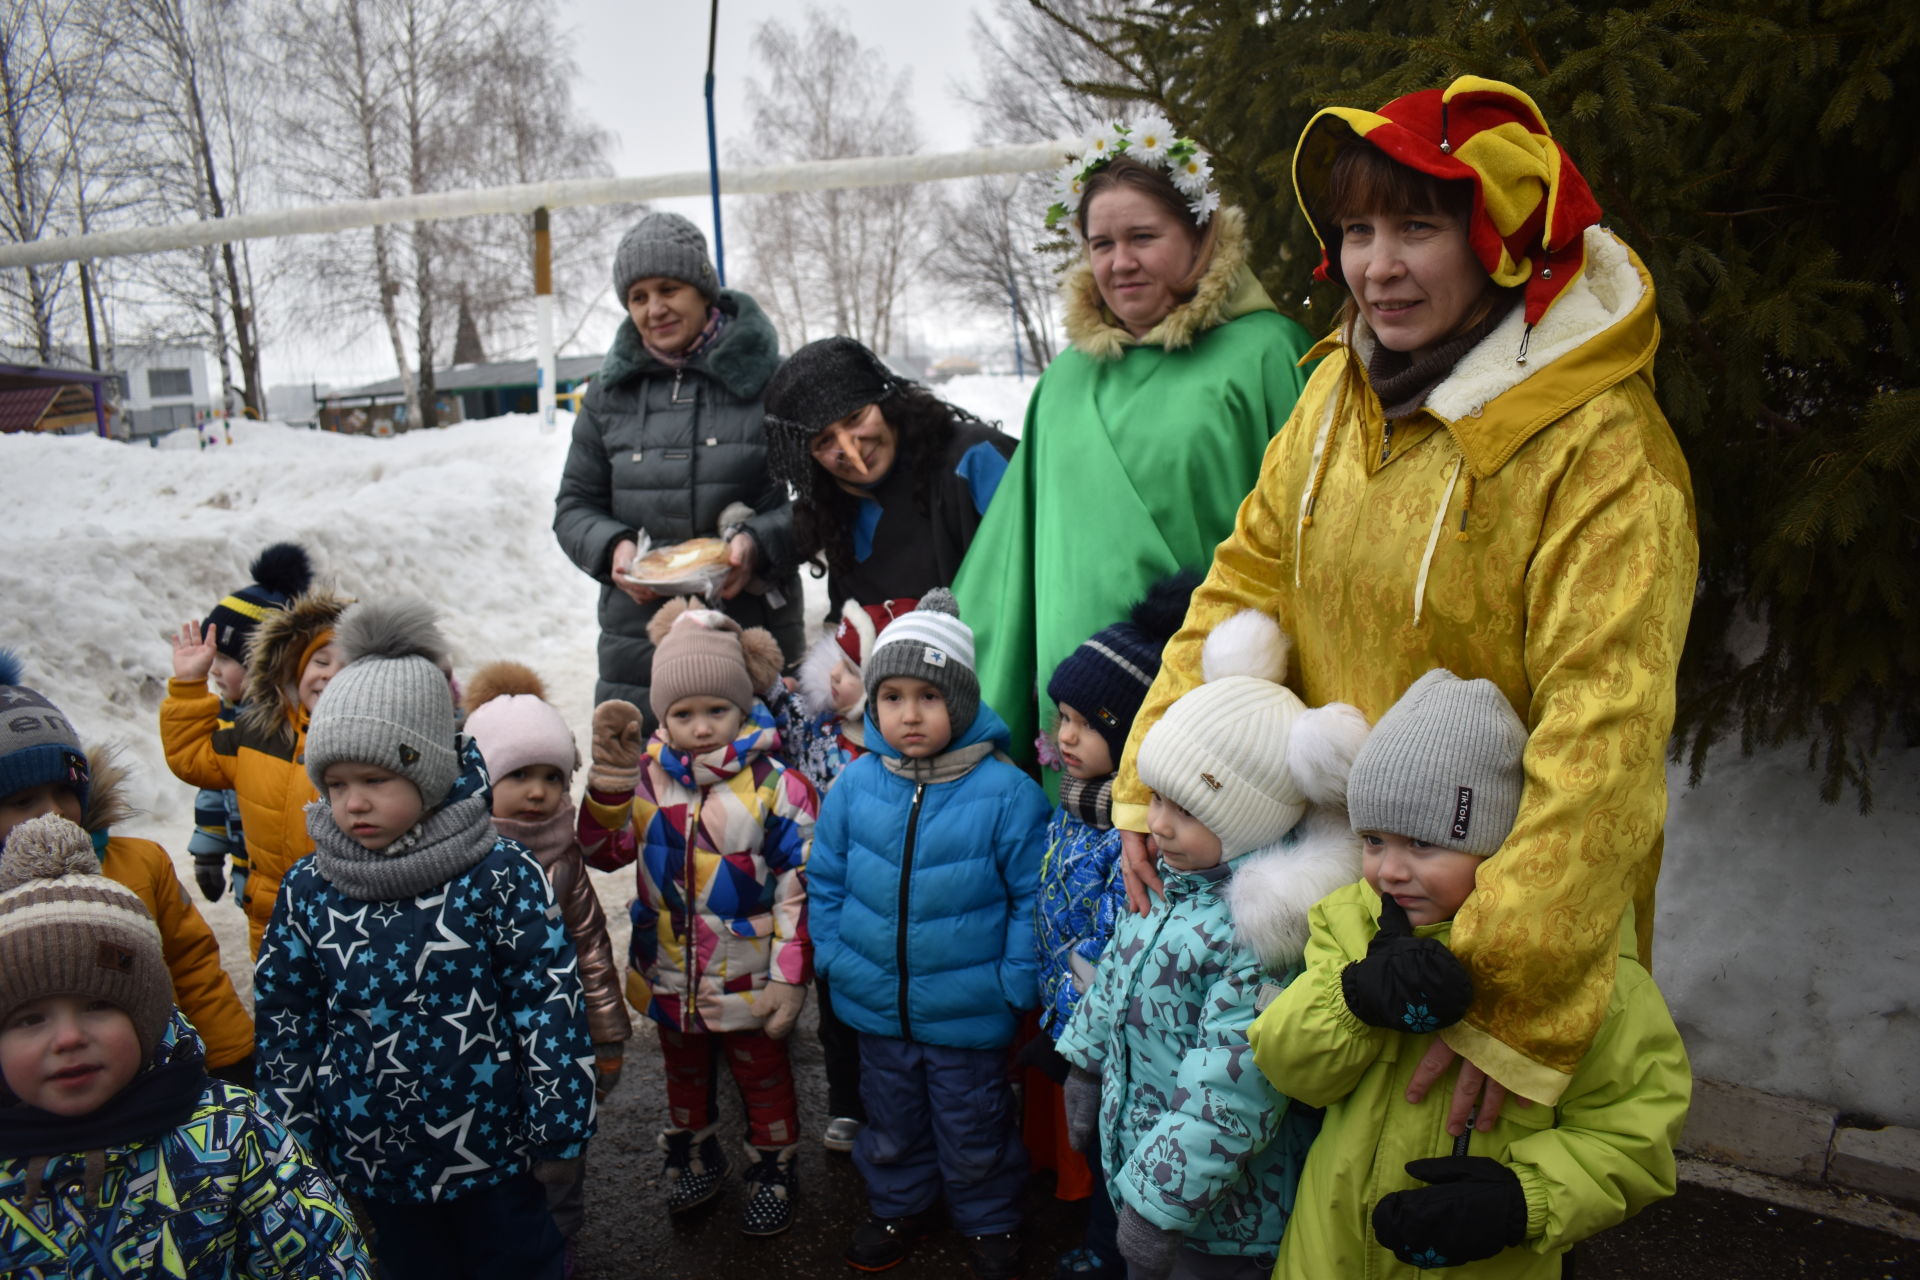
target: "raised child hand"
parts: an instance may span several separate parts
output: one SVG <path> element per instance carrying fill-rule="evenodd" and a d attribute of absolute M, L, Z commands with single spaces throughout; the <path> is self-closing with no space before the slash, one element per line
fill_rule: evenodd
<path fill-rule="evenodd" d="M 592 721 L 592 758 L 587 782 L 591 790 L 631 795 L 638 782 L 641 753 L 642 716 L 639 709 L 630 702 L 613 698 L 595 708 Z"/>
<path fill-rule="evenodd" d="M 1461 962 L 1436 938 L 1415 936 L 1408 914 L 1391 895 L 1383 896 L 1379 928 L 1363 959 L 1347 965 L 1340 980 L 1344 997 L 1353 1016 L 1370 1025 L 1417 1035 L 1451 1025 L 1464 1016 L 1473 1001 L 1472 981 Z"/>
<path fill-rule="evenodd" d="M 191 620 L 184 623 L 171 639 L 173 654 L 173 674 L 176 679 L 187 681 L 205 681 L 209 675 L 214 659 L 218 652 L 211 629 L 204 629 L 199 621 Z"/>

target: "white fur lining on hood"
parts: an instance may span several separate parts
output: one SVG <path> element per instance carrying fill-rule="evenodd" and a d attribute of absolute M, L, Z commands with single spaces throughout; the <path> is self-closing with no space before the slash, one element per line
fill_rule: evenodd
<path fill-rule="evenodd" d="M 1309 936 L 1309 910 L 1326 895 L 1362 879 L 1361 840 L 1351 830 L 1345 810 L 1314 805 L 1282 842 L 1237 858 L 1224 892 L 1238 943 L 1256 953 L 1266 970 L 1279 973 L 1300 960 Z"/>
<path fill-rule="evenodd" d="M 808 650 L 797 672 L 797 683 L 801 704 L 812 716 L 821 714 L 833 708 L 830 682 L 831 674 L 840 662 L 848 659 L 832 632 L 820 637 Z M 844 714 L 849 723 L 857 722 L 865 713 L 866 699 L 863 693 L 859 703 Z"/>

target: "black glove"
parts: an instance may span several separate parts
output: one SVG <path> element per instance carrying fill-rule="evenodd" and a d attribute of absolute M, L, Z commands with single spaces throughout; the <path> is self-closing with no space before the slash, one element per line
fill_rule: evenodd
<path fill-rule="evenodd" d="M 196 882 L 208 902 L 218 902 L 224 894 L 226 887 L 225 867 L 226 857 L 221 853 L 195 855 L 193 861 Z"/>
<path fill-rule="evenodd" d="M 1093 1139 L 1098 1124 L 1102 1084 L 1100 1075 L 1073 1066 L 1063 1087 L 1065 1111 L 1070 1145 L 1077 1151 L 1086 1152 Z"/>
<path fill-rule="evenodd" d="M 1379 929 L 1364 959 L 1349 964 L 1341 974 L 1342 993 L 1351 1012 L 1364 1023 L 1394 1031 L 1425 1033 L 1457 1023 L 1467 1011 L 1473 1000 L 1472 981 L 1464 967 L 1444 944 L 1431 937 L 1415 937 L 1407 913 L 1391 896 L 1383 895 Z"/>
<path fill-rule="evenodd" d="M 1453 1266 L 1489 1258 L 1525 1239 L 1527 1210 L 1522 1184 L 1509 1166 L 1484 1156 L 1455 1156 L 1415 1160 L 1404 1166 L 1411 1176 L 1434 1185 L 1387 1194 L 1374 1208 L 1372 1222 L 1377 1240 L 1405 1264 L 1424 1269 Z"/>
<path fill-rule="evenodd" d="M 1069 1061 L 1059 1054 L 1052 1039 L 1043 1031 L 1027 1042 L 1017 1053 L 1014 1060 L 1016 1065 L 1037 1070 L 1057 1085 L 1064 1085 L 1071 1067 Z"/>

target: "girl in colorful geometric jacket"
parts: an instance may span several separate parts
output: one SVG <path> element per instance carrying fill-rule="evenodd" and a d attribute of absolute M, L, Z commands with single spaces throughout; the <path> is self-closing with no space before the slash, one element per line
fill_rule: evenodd
<path fill-rule="evenodd" d="M 383 1273 L 399 1276 L 561 1277 L 564 1248 L 541 1185 L 569 1177 L 594 1127 L 594 1062 L 574 950 L 543 870 L 530 851 L 493 831 L 485 766 L 476 746 L 455 734 L 453 697 L 442 664 L 446 649 L 425 603 L 356 604 L 342 619 L 338 636 L 347 663 L 319 698 L 306 739 L 306 767 L 323 796 L 306 811 L 316 852 L 289 870 L 262 949 L 255 982 L 261 1093 L 339 1181 L 365 1201 Z"/>
<path fill-rule="evenodd" d="M 1133 1280 L 1176 1276 L 1265 1280 L 1295 1205 L 1295 1185 L 1320 1120 L 1290 1102 L 1255 1070 L 1245 1031 L 1300 970 L 1310 907 L 1360 874 L 1360 850 L 1343 813 L 1347 772 L 1367 730 L 1356 709 L 1336 703 L 1309 711 L 1284 684 L 1287 641 L 1269 616 L 1248 611 L 1215 628 L 1203 651 L 1204 682 L 1168 709 L 1138 751 L 1140 777 L 1151 788 L 1150 819 L 1159 847 L 1167 898 L 1148 916 L 1125 915 L 1056 1048 L 1075 1067 L 1065 1087 L 1068 1126 L 1081 1146 L 1098 1130 L 1102 1164 L 1120 1213 L 1116 1241 Z"/>
<path fill-rule="evenodd" d="M 812 971 L 805 868 L 818 806 L 813 785 L 771 755 L 779 737 L 756 693 L 778 678 L 782 655 L 772 635 L 679 599 L 660 608 L 650 626 L 654 657 L 649 695 L 660 726 L 642 750 L 640 709 L 622 700 L 603 702 L 593 714 L 593 761 L 578 826 L 588 864 L 604 871 L 637 864 L 627 987 L 629 1001 L 657 1022 L 666 1075 L 670 1125 L 661 1135 L 669 1212 L 688 1210 L 718 1194 L 730 1166 L 718 1140 L 713 1089 L 719 1058 L 730 1068 L 747 1110 L 751 1189 L 740 1227 L 748 1235 L 774 1235 L 790 1227 L 798 1119 L 787 1046 Z"/>
<path fill-rule="evenodd" d="M 87 833 L 56 813 L 19 824 L 0 856 L 0 1211 L 0 1275 L 90 1280 L 139 1274 L 260 1280 L 370 1280 L 373 1269 L 346 1201 L 308 1153 L 253 1092 L 207 1076 L 199 1037 L 177 1009 L 157 927 L 133 891 L 101 876 Z"/>
<path fill-rule="evenodd" d="M 1486 858 L 1500 852 L 1522 806 L 1526 729 L 1496 685 L 1436 669 L 1421 677 L 1379 722 L 1353 765 L 1349 786 L 1350 820 L 1365 841 L 1364 878 L 1313 907 L 1306 971 L 1254 1024 L 1248 1036 L 1258 1068 L 1289 1096 L 1326 1109 L 1324 1126 L 1307 1159 L 1296 1210 L 1282 1243 L 1276 1280 L 1330 1276 L 1411 1277 L 1416 1268 L 1493 1280 L 1542 1280 L 1560 1276 L 1566 1248 L 1675 1192 L 1674 1144 L 1687 1114 L 1691 1080 L 1686 1052 L 1657 986 L 1636 959 L 1631 912 L 1618 932 L 1616 975 L 1600 1030 L 1556 1105 L 1505 1105 L 1495 1122 L 1449 1137 L 1443 1089 L 1412 1105 L 1404 1099 L 1416 1067 L 1441 1030 L 1458 1022 L 1473 1001 L 1473 982 L 1448 947 L 1452 920 L 1471 892 Z"/>

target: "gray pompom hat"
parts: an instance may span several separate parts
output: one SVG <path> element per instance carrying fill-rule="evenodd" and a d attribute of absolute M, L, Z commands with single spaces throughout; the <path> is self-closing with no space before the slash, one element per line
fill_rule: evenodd
<path fill-rule="evenodd" d="M 343 615 L 336 635 L 348 662 L 328 683 L 314 709 L 306 741 L 305 767 L 315 786 L 325 791 L 324 772 L 329 765 L 341 762 L 372 764 L 411 781 L 430 812 L 445 799 L 459 773 L 454 704 L 446 667 L 448 648 L 436 625 L 432 607 L 419 600 L 356 603 Z"/>
<path fill-rule="evenodd" d="M 1505 841 L 1517 817 L 1524 777 L 1523 758 L 1528 730 L 1497 686 L 1487 679 L 1464 680 L 1442 668 L 1422 675 L 1380 719 L 1355 759 L 1348 782 L 1349 817 L 1354 831 L 1395 834 L 1483 857 L 1494 854 Z"/>
<path fill-rule="evenodd" d="M 710 302 L 716 298 L 720 284 L 703 233 L 689 219 L 675 213 L 657 212 L 647 214 L 624 234 L 617 249 L 611 273 L 617 301 L 624 311 L 632 282 L 644 278 L 658 276 L 684 281 L 699 290 Z"/>
<path fill-rule="evenodd" d="M 949 723 L 953 741 L 961 739 L 972 725 L 981 703 L 972 630 L 960 619 L 956 600 L 947 588 L 934 588 L 921 598 L 916 608 L 898 617 L 880 635 L 863 671 L 863 684 L 871 706 L 880 685 L 890 677 L 909 677 L 923 680 L 939 688 L 948 705 Z"/>

